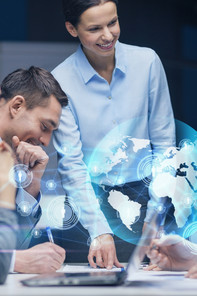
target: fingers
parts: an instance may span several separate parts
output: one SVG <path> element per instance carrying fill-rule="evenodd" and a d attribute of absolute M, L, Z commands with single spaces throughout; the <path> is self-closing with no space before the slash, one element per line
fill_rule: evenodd
<path fill-rule="evenodd" d="M 54 248 L 55 252 L 59 255 L 61 259 L 60 258 L 61 263 L 61 265 L 64 261 L 66 257 L 66 253 L 65 249 L 64 249 L 61 247 L 55 244 L 51 243 L 48 244 L 52 245 L 50 246 Z"/>
<path fill-rule="evenodd" d="M 115 256 L 113 248 L 110 253 L 110 251 L 109 249 L 106 253 L 105 251 L 103 255 L 104 259 L 104 266 L 108 269 L 110 269 L 108 270 L 112 269 L 113 266 L 115 261 Z"/>
<path fill-rule="evenodd" d="M 160 240 L 156 239 L 154 239 L 151 243 L 149 248 L 146 253 L 149 258 L 150 258 L 151 262 L 148 266 L 144 268 L 144 270 L 151 271 L 151 270 L 158 271 L 162 269 L 169 269 L 170 267 L 170 262 L 168 258 L 165 253 L 161 252 L 160 251 Z"/>
<path fill-rule="evenodd" d="M 150 263 L 149 265 L 143 268 L 143 270 L 148 271 L 161 271 L 162 270 L 158 265 Z"/>
<path fill-rule="evenodd" d="M 155 240 L 152 240 L 150 245 L 148 249 L 146 250 L 146 254 L 151 260 L 152 262 L 152 258 L 154 261 L 154 258 L 158 256 L 159 252 L 158 253 L 159 247 L 159 240 L 157 239 L 153 239 Z"/>
<path fill-rule="evenodd" d="M 143 270 L 150 271 L 152 271 L 156 269 L 157 267 L 157 265 L 155 264 L 150 263 L 149 265 L 143 268 Z"/>
<path fill-rule="evenodd" d="M 101 252 L 99 251 L 97 251 L 96 254 L 96 262 L 97 266 L 101 267 L 102 268 L 106 267 L 105 263 L 106 265 L 106 257 L 105 259 L 105 260 L 104 260 Z"/>
<path fill-rule="evenodd" d="M 160 263 L 162 259 L 162 254 L 161 254 L 156 250 L 152 250 L 150 254 L 149 252 L 149 258 L 151 259 L 151 263 L 154 265 L 156 265 Z"/>
<path fill-rule="evenodd" d="M 17 136 L 13 136 L 12 139 L 12 146 L 15 151 L 18 146 L 20 142 L 19 138 Z"/>
<path fill-rule="evenodd" d="M 65 250 L 57 245 L 52 243 L 44 243 L 35 246 L 29 249 L 20 251 L 16 251 L 15 269 L 14 270 L 18 272 L 29 273 L 45 273 L 55 271 L 60 268 L 63 263 L 65 259 Z"/>
<path fill-rule="evenodd" d="M 47 259 L 50 258 L 50 262 L 49 265 L 53 271 L 59 269 L 64 262 L 66 253 L 64 249 L 57 245 L 53 243 L 46 243 L 45 245 L 46 249 Z"/>
<path fill-rule="evenodd" d="M 120 268 L 124 266 L 119 262 L 117 258 L 116 253 L 114 242 L 112 236 L 108 234 L 104 235 L 102 235 L 94 239 L 90 247 L 89 255 L 88 256 L 88 260 L 90 264 L 93 268 L 97 268 L 95 267 L 98 266 L 102 268 L 112 269 L 113 265 Z M 94 262 L 94 258 L 96 259 L 96 263 Z"/>
<path fill-rule="evenodd" d="M 28 166 L 29 168 L 33 168 L 35 165 L 39 165 L 43 167 L 43 169 L 45 168 L 48 162 L 48 157 L 44 150 L 39 146 L 34 145 L 24 142 L 20 142 L 18 137 L 14 136 L 12 139 L 12 145 L 16 155 L 18 162 Z"/>
<path fill-rule="evenodd" d="M 114 265 L 118 268 L 124 268 L 124 265 L 119 262 L 119 259 L 118 261 L 116 254 L 115 256 Z"/>
<path fill-rule="evenodd" d="M 188 272 L 185 276 L 185 277 L 195 279 L 197 279 L 197 264 L 193 266 Z"/>
<path fill-rule="evenodd" d="M 94 257 L 94 252 L 90 250 L 88 256 L 88 261 L 91 267 L 96 268 L 97 266 L 95 262 L 94 263 L 94 259 L 95 255 Z"/>

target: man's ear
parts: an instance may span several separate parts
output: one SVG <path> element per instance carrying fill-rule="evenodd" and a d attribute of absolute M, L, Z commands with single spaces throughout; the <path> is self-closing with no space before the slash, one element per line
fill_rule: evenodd
<path fill-rule="evenodd" d="M 18 95 L 14 97 L 9 101 L 9 110 L 11 118 L 13 118 L 18 114 L 20 113 L 22 109 L 24 109 L 25 106 L 26 108 L 26 102 L 23 96 Z"/>
<path fill-rule="evenodd" d="M 70 34 L 70 35 L 74 37 L 78 37 L 78 34 L 76 29 L 71 23 L 67 21 L 66 23 L 65 21 L 65 26 L 67 30 Z"/>

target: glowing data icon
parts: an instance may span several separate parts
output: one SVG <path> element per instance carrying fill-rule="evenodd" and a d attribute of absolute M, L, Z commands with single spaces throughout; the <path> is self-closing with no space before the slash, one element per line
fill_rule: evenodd
<path fill-rule="evenodd" d="M 46 182 L 46 186 L 48 190 L 55 190 L 57 186 L 57 185 L 54 180 L 49 180 Z"/>
<path fill-rule="evenodd" d="M 17 210 L 20 215 L 24 217 L 25 217 L 29 216 L 32 212 L 32 208 L 31 204 L 27 201 L 21 201 L 18 205 Z"/>
<path fill-rule="evenodd" d="M 29 170 L 28 166 L 27 166 L 23 164 L 17 164 L 11 169 L 10 174 L 10 178 L 12 183 L 18 188 L 25 188 L 31 184 L 33 177 L 33 173 Z"/>
<path fill-rule="evenodd" d="M 42 231 L 39 229 L 34 229 L 32 232 L 33 237 L 36 238 L 40 238 L 42 235 Z"/>
<path fill-rule="evenodd" d="M 47 208 L 47 213 L 48 225 L 52 228 L 60 229 L 62 230 L 66 230 L 70 229 L 76 225 L 78 223 L 80 215 L 80 210 L 70 197 L 68 202 L 68 199 L 64 197 L 66 196 L 59 196 L 57 197 L 52 199 Z"/>

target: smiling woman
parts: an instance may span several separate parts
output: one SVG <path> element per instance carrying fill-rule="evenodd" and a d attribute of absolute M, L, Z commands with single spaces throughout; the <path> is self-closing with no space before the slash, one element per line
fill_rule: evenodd
<path fill-rule="evenodd" d="M 74 37 L 79 39 L 80 45 L 77 51 L 54 69 L 53 74 L 69 97 L 69 106 L 63 110 L 59 128 L 55 133 L 54 144 L 59 154 L 59 171 L 62 177 L 64 189 L 81 210 L 80 221 L 89 232 L 92 240 L 88 258 L 91 265 L 111 268 L 113 264 L 120 268 L 120 264 L 117 258 L 111 230 L 106 220 L 106 217 L 111 227 L 115 225 L 120 229 L 121 219 L 117 217 L 117 213 L 113 207 L 115 203 L 113 191 L 120 192 L 119 197 L 125 195 L 131 205 L 136 205 L 139 210 L 139 214 L 130 226 L 129 242 L 136 242 L 140 237 L 144 223 L 150 221 L 150 211 L 147 207 L 149 196 L 147 184 L 137 175 L 137 169 L 143 159 L 158 153 L 175 144 L 175 137 L 174 120 L 165 73 L 159 58 L 152 49 L 128 45 L 119 42 L 120 30 L 117 8 L 118 1 L 106 0 L 63 0 L 66 30 Z M 69 144 L 69 154 L 64 152 L 64 147 Z M 100 248 L 96 250 L 92 247 L 99 241 Z M 127 213 L 124 202 L 122 212 Z M 92 155 L 96 155 L 92 162 Z M 148 143 L 140 146 L 140 143 Z M 111 210 L 112 215 L 108 214 Z"/>

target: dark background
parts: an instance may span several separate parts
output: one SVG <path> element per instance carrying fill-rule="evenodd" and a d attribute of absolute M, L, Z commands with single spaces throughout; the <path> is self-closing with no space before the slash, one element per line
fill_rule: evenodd
<path fill-rule="evenodd" d="M 119 0 L 119 15 L 121 30 L 121 36 L 120 41 L 130 44 L 153 48 L 157 52 L 161 59 L 166 72 L 169 85 L 175 118 L 188 124 L 196 130 L 197 126 L 196 114 L 197 112 L 197 98 L 196 94 L 197 80 L 197 0 Z M 61 8 L 61 0 L 0 0 L 0 42 L 3 41 L 59 42 L 76 42 L 76 40 L 69 36 L 64 27 L 64 20 Z M 55 242 L 60 244 L 66 247 L 68 262 L 77 261 L 75 262 L 85 261 L 87 256 L 88 248 L 87 244 L 88 234 L 79 223 L 75 228 L 60 234 L 59 231 L 53 231 Z M 117 244 L 118 256 L 121 261 L 127 261 L 128 255 L 125 251 L 128 247 L 126 242 L 123 248 L 122 243 L 117 239 Z M 38 242 L 48 241 L 45 232 Z M 38 243 L 37 239 L 33 243 Z M 118 247 L 119 242 L 122 246 Z"/>
<path fill-rule="evenodd" d="M 184 122 L 197 129 L 196 111 L 197 107 L 196 87 L 197 81 L 197 0 L 119 0 L 119 14 L 121 29 L 121 41 L 126 43 L 153 48 L 159 55 L 163 63 L 168 78 L 175 118 Z M 61 0 L 0 0 L 0 41 L 46 41 L 55 42 L 76 41 L 66 33 L 64 25 L 64 20 L 61 8 Z"/>

